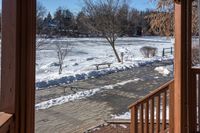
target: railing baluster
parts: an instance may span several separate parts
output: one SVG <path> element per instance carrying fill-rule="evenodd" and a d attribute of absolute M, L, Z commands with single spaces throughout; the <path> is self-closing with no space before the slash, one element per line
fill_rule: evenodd
<path fill-rule="evenodd" d="M 131 110 L 131 133 L 137 133 L 138 131 L 138 110 L 137 106 L 134 106 Z"/>
<path fill-rule="evenodd" d="M 174 102 L 173 97 L 174 99 L 174 90 L 173 92 L 174 87 L 174 83 L 175 82 L 171 81 L 160 87 L 151 93 L 146 96 L 142 99 L 139 100 L 130 106 L 129 107 L 131 110 L 131 133 L 156 133 L 154 132 L 159 133 L 169 131 L 169 133 L 173 132 L 173 128 L 174 124 L 173 119 L 174 113 L 173 115 Z M 160 111 L 162 105 L 162 122 L 161 119 L 161 109 Z M 169 103 L 169 110 L 167 110 L 167 103 Z M 167 115 L 169 112 L 169 123 L 167 119 L 168 118 Z M 150 117 L 149 115 L 150 113 Z"/>
<path fill-rule="evenodd" d="M 155 98 L 157 99 L 156 112 L 156 133 L 159 133 L 160 131 L 160 95 L 159 95 Z"/>
<path fill-rule="evenodd" d="M 150 112 L 151 110 L 150 115 L 150 133 L 154 133 L 154 98 L 152 98 L 151 101 L 151 107 Z"/>
<path fill-rule="evenodd" d="M 140 129 L 141 133 L 145 132 L 144 131 L 143 120 L 143 104 L 141 104 L 140 111 Z"/>
<path fill-rule="evenodd" d="M 166 92 L 163 93 L 162 106 L 162 131 L 165 131 L 166 127 Z"/>
<path fill-rule="evenodd" d="M 149 133 L 149 101 L 146 102 L 145 115 L 145 133 Z"/>
<path fill-rule="evenodd" d="M 174 82 L 170 84 L 169 87 L 169 133 L 173 133 L 174 129 Z"/>

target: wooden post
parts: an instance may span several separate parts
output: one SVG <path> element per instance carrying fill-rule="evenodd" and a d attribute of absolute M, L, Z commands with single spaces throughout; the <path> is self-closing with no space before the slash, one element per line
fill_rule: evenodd
<path fill-rule="evenodd" d="M 191 32 L 188 26 L 189 26 L 188 22 L 189 16 L 189 6 L 190 0 L 182 0 L 181 3 L 176 3 L 175 6 L 175 64 L 175 72 L 174 77 L 175 81 L 174 98 L 174 133 L 184 133 L 188 132 L 188 123 L 187 119 L 188 115 L 188 83 L 189 77 L 188 75 L 190 66 L 189 65 L 190 61 L 189 60 L 189 54 L 188 46 L 190 34 Z"/>
<path fill-rule="evenodd" d="M 131 123 L 130 128 L 131 130 L 130 129 L 131 133 L 137 133 L 138 131 L 138 109 L 136 105 L 135 108 L 134 106 L 131 110 Z"/>
<path fill-rule="evenodd" d="M 1 90 L 0 103 L 1 103 L 0 107 L 0 111 L 12 114 L 16 113 L 15 112 L 15 105 L 16 85 L 17 83 L 16 78 L 17 60 L 15 54 L 16 56 L 17 42 L 17 36 L 16 34 L 17 30 L 16 15 L 17 17 L 16 10 L 16 1 L 8 0 L 3 0 L 2 3 L 3 6 L 2 11 L 2 45 L 1 49 L 2 53 L 1 60 L 2 63 L 1 68 Z"/>
<path fill-rule="evenodd" d="M 154 98 L 152 98 L 151 102 L 151 106 L 150 109 L 151 107 L 150 118 L 150 133 L 154 133 Z"/>
<path fill-rule="evenodd" d="M 169 89 L 169 133 L 173 133 L 174 131 L 174 123 L 175 125 L 174 120 L 174 88 L 175 90 L 174 86 L 174 82 L 170 84 Z"/>
<path fill-rule="evenodd" d="M 164 57 L 165 55 L 165 48 L 163 48 L 162 56 Z"/>
<path fill-rule="evenodd" d="M 34 133 L 34 122 L 35 90 L 35 52 L 36 20 L 36 0 L 3 0 L 2 3 L 2 52 L 1 85 L 1 98 L 0 111 L 8 113 L 13 114 L 14 118 L 14 133 Z"/>
<path fill-rule="evenodd" d="M 173 47 L 171 47 L 171 55 L 173 55 Z"/>

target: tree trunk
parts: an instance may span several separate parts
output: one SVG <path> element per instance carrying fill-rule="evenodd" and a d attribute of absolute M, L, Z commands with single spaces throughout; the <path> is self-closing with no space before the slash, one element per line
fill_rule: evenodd
<path fill-rule="evenodd" d="M 115 45 L 111 45 L 115 54 L 116 58 L 117 58 L 118 62 L 121 62 L 121 60 L 116 50 Z"/>
<path fill-rule="evenodd" d="M 59 66 L 59 74 L 62 74 L 62 63 L 60 63 Z"/>

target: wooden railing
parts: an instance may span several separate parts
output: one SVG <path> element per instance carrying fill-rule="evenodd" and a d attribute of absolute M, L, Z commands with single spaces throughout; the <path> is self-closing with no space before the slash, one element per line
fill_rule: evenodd
<path fill-rule="evenodd" d="M 5 112 L 0 112 L 0 133 L 14 133 L 13 120 L 13 116 L 11 114 L 3 113 Z"/>
<path fill-rule="evenodd" d="M 160 87 L 151 93 L 140 100 L 129 106 L 129 108 L 131 111 L 131 128 L 130 126 L 131 133 L 152 133 L 156 132 L 157 133 L 164 132 L 168 132 L 172 131 L 173 127 L 173 110 L 173 96 L 174 86 L 174 82 L 173 80 L 169 82 Z"/>

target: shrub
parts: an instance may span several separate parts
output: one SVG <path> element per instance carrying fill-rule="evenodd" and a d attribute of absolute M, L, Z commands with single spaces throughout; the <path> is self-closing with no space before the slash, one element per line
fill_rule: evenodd
<path fill-rule="evenodd" d="M 155 57 L 153 56 L 155 56 L 157 52 L 157 48 L 148 46 L 145 46 L 141 48 L 140 51 L 145 58 Z"/>

